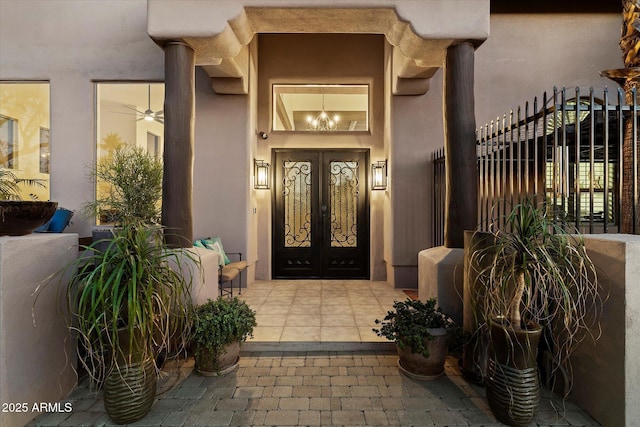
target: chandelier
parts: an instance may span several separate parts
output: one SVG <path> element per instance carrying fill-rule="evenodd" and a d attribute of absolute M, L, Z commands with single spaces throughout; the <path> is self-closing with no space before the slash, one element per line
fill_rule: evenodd
<path fill-rule="evenodd" d="M 332 131 L 337 130 L 337 125 L 340 119 L 339 115 L 335 114 L 332 116 L 325 111 L 324 102 L 324 93 L 322 96 L 322 109 L 320 113 L 314 118 L 309 114 L 306 119 L 309 131 Z"/>

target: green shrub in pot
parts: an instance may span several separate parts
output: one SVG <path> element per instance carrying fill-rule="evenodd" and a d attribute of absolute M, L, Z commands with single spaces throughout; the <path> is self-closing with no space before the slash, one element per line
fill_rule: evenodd
<path fill-rule="evenodd" d="M 424 302 L 408 298 L 404 301 L 395 301 L 393 310 L 389 311 L 383 320 L 376 319 L 375 323 L 382 327 L 372 329 L 376 334 L 396 343 L 400 358 L 399 365 L 406 373 L 418 375 L 426 379 L 435 379 L 444 373 L 444 364 L 449 346 L 458 346 L 462 344 L 463 334 L 462 328 L 455 323 L 441 308 L 436 306 L 437 302 L 434 297 Z"/>
<path fill-rule="evenodd" d="M 255 311 L 250 308 L 245 301 L 238 298 L 219 297 L 215 300 L 209 299 L 206 303 L 196 307 L 195 312 L 191 337 L 191 344 L 195 351 L 196 369 L 204 375 L 218 374 L 233 366 L 237 363 L 240 345 L 253 335 L 253 330 L 257 325 Z"/>

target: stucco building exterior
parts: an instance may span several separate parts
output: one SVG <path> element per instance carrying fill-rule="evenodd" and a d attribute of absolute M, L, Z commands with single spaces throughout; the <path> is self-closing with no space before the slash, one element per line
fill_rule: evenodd
<path fill-rule="evenodd" d="M 475 129 L 555 86 L 618 90 L 614 82 L 600 76 L 601 70 L 623 68 L 620 49 L 620 2 L 537 1 L 445 0 L 0 0 L 0 166 L 47 181 L 47 189 L 32 189 L 35 197 L 52 200 L 76 212 L 67 231 L 89 240 L 98 219 L 83 215 L 81 207 L 99 192 L 87 174 L 98 159 L 120 142 L 135 144 L 164 157 L 166 185 L 163 196 L 164 223 L 192 240 L 220 235 L 227 251 L 240 252 L 248 263 L 245 285 L 275 278 L 355 278 L 386 282 L 397 288 L 418 288 L 418 253 L 434 245 L 434 184 L 432 152 L 446 146 L 448 158 L 475 155 Z M 625 400 L 626 419 L 638 419 L 633 401 L 639 392 L 631 380 L 639 369 L 634 357 L 638 344 L 633 331 L 634 301 L 640 299 L 628 279 L 637 277 L 638 236 L 608 236 L 614 244 L 592 243 L 595 256 L 625 293 L 613 293 L 602 340 L 613 349 L 611 354 L 587 346 L 580 369 L 580 404 L 595 414 L 612 415 L 608 398 Z M 463 228 L 475 228 L 474 195 L 476 174 L 453 163 L 448 178 L 453 187 L 448 215 L 456 218 L 449 230 L 461 237 Z M 6 256 L 0 275 L 13 273 L 11 284 L 25 297 L 18 303 L 5 298 L 7 325 L 29 324 L 32 293 L 22 281 L 37 287 L 41 279 L 20 276 L 27 259 L 9 245 L 13 258 Z M 54 236 L 30 237 L 34 257 L 46 258 L 48 250 L 38 242 L 56 240 Z M 59 239 L 59 255 L 73 256 L 65 239 Z M 45 349 L 56 345 L 50 333 L 39 341 Z M 605 365 L 614 375 L 591 375 Z M 329 130 L 317 127 L 326 112 Z M 15 346 L 7 345 L 15 359 L 22 358 Z M 270 163 L 266 176 L 256 166 Z M 69 368 L 62 352 L 57 362 Z M 53 393 L 63 392 L 51 381 Z M 385 175 L 384 185 L 373 181 Z M 69 390 L 75 380 L 69 371 Z"/>
<path fill-rule="evenodd" d="M 274 277 L 274 231 L 278 223 L 277 152 L 296 150 L 365 152 L 362 168 L 366 181 L 357 193 L 365 201 L 366 243 L 363 278 L 387 281 L 397 287 L 417 287 L 417 252 L 432 246 L 432 189 L 431 152 L 445 144 L 445 62 L 448 50 L 464 42 L 472 47 L 474 116 L 478 126 L 555 86 L 615 86 L 598 74 L 600 70 L 622 67 L 619 49 L 620 15 L 610 10 L 543 13 L 492 13 L 490 0 L 368 0 L 336 1 L 269 0 L 219 1 L 158 0 L 32 1 L 0 0 L 0 82 L 47 82 L 50 96 L 50 198 L 77 212 L 68 231 L 89 237 L 95 221 L 78 213 L 83 203 L 95 197 L 95 188 L 87 178 L 87 168 L 95 163 L 99 135 L 97 87 L 105 83 L 164 83 L 164 139 L 173 144 L 167 128 L 177 129 L 176 119 L 187 125 L 184 135 L 192 134 L 192 168 L 191 202 L 183 202 L 191 207 L 193 239 L 220 235 L 229 251 L 242 252 L 249 261 L 248 283 Z M 319 132 L 276 130 L 274 85 L 312 85 L 365 85 L 368 89 L 368 127 L 362 131 Z M 185 117 L 179 116 L 186 109 L 169 98 L 170 91 L 185 83 L 172 73 L 189 73 L 193 68 L 193 110 Z M 254 189 L 254 159 L 271 163 L 271 189 Z M 371 164 L 386 161 L 388 184 L 385 191 L 370 190 Z M 193 52 L 192 65 L 182 66 L 167 46 Z M 146 109 L 145 92 L 138 108 Z"/>

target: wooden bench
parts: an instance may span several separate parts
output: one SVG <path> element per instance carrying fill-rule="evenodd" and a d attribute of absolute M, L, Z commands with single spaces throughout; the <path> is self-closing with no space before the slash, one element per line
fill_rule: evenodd
<path fill-rule="evenodd" d="M 241 295 L 242 283 L 242 273 L 247 267 L 247 261 L 242 259 L 242 253 L 224 252 L 227 254 L 238 258 L 238 261 L 233 261 L 228 264 L 219 267 L 219 282 L 220 296 L 227 295 L 233 298 L 233 283 L 235 279 L 238 279 L 238 294 Z M 229 287 L 225 287 L 225 283 L 229 283 Z"/>

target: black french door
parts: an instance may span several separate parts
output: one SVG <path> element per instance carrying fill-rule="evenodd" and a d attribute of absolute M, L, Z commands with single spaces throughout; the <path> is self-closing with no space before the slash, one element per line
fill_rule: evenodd
<path fill-rule="evenodd" d="M 289 278 L 369 279 L 369 214 L 367 178 L 368 151 L 326 150 L 275 150 L 274 157 L 275 180 L 273 228 L 273 279 Z"/>

